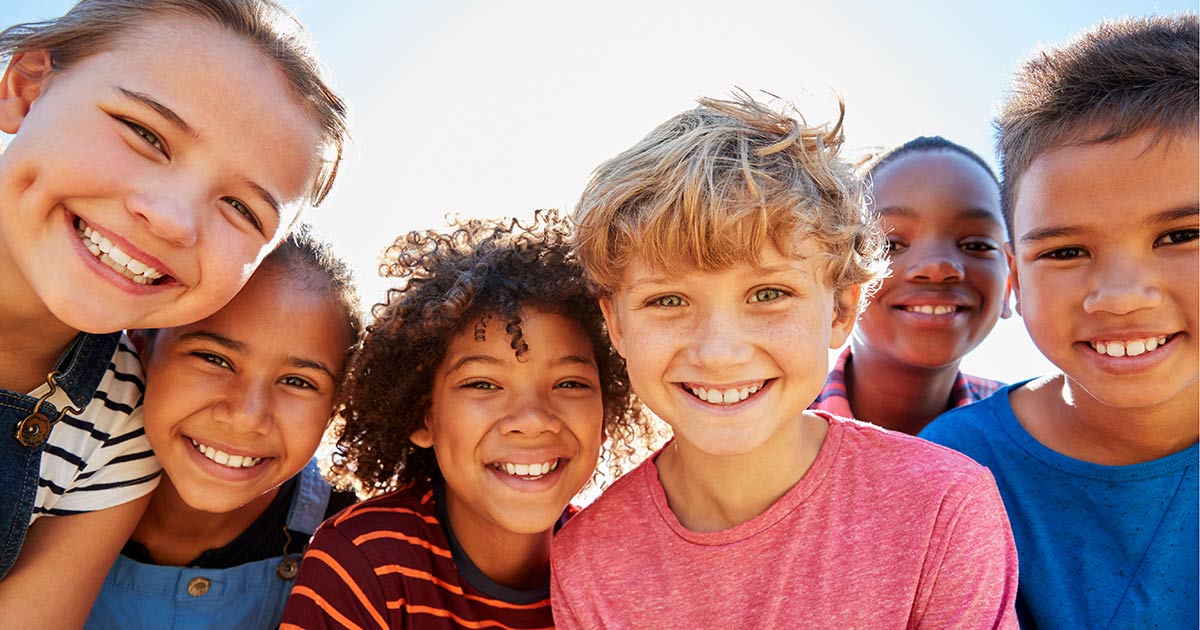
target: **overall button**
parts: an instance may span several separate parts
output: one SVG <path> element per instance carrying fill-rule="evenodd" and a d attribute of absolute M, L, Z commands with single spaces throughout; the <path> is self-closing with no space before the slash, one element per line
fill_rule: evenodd
<path fill-rule="evenodd" d="M 187 588 L 187 592 L 194 597 L 203 597 L 209 591 L 211 583 L 209 579 L 205 577 L 196 577 L 189 581 Z"/>

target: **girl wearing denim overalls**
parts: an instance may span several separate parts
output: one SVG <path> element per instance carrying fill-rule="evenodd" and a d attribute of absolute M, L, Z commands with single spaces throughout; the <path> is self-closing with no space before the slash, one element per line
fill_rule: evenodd
<path fill-rule="evenodd" d="M 278 241 L 303 204 L 319 201 L 331 182 L 344 132 L 344 106 L 323 82 L 298 25 L 269 0 L 84 0 L 61 18 L 10 27 L 0 33 L 0 131 L 11 135 L 0 156 L 0 484 L 0 628 L 79 627 L 110 565 L 147 504 L 157 473 L 139 425 L 141 376 L 130 348 L 118 346 L 122 329 L 173 326 L 201 319 L 225 304 L 245 282 L 260 256 Z"/>
<path fill-rule="evenodd" d="M 243 290 L 221 311 L 193 325 L 132 333 L 142 353 L 146 376 L 145 427 L 165 474 L 147 510 L 108 576 L 85 627 L 90 628 L 175 630 L 209 628 L 276 629 L 305 545 L 322 520 L 354 500 L 351 493 L 332 493 L 311 459 L 329 421 L 348 352 L 357 342 L 361 326 L 358 303 L 347 268 L 304 230 L 289 237 L 267 257 Z"/>

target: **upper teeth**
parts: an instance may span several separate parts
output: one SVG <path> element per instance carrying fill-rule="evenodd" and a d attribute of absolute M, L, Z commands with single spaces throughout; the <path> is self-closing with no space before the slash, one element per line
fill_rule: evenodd
<path fill-rule="evenodd" d="M 1167 335 L 1128 341 L 1117 341 L 1091 342 L 1092 347 L 1099 353 L 1113 357 L 1134 356 L 1149 352 L 1166 343 Z"/>
<path fill-rule="evenodd" d="M 703 387 L 694 387 L 688 386 L 688 388 L 695 396 L 712 404 L 732 404 L 744 400 L 761 389 L 763 383 L 754 385 L 723 389 L 719 388 L 708 389 Z"/>
<path fill-rule="evenodd" d="M 958 307 L 943 305 L 916 305 L 914 306 L 908 306 L 904 307 L 906 311 L 928 314 L 940 315 L 955 312 Z"/>
<path fill-rule="evenodd" d="M 80 220 L 77 231 L 82 241 L 89 251 L 108 266 L 129 279 L 140 284 L 149 284 L 163 276 L 162 272 L 138 260 L 134 259 L 102 235 Z"/>
<path fill-rule="evenodd" d="M 195 448 L 207 458 L 221 465 L 233 468 L 247 468 L 256 465 L 263 460 L 263 458 L 238 455 L 233 455 L 206 445 L 200 443 L 193 439 L 191 441 Z"/>
<path fill-rule="evenodd" d="M 518 464 L 507 462 L 499 462 L 493 465 L 497 468 L 511 475 L 535 479 L 542 477 L 557 468 L 559 459 L 549 461 L 538 464 Z"/>

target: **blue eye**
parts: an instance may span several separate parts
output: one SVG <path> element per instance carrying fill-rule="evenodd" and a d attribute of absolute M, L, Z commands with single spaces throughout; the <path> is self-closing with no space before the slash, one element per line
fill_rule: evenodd
<path fill-rule="evenodd" d="M 888 253 L 896 253 L 904 251 L 908 247 L 903 243 L 889 239 L 887 249 Z"/>
<path fill-rule="evenodd" d="M 768 302 L 777 300 L 786 295 L 783 290 L 776 288 L 763 288 L 755 291 L 749 301 L 752 302 Z"/>

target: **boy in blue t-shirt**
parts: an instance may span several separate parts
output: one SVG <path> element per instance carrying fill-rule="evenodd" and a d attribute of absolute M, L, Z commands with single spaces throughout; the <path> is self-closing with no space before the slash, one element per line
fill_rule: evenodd
<path fill-rule="evenodd" d="M 1043 628 L 1196 628 L 1198 603 L 1197 439 L 1198 435 L 1198 216 L 1200 193 L 1198 146 L 1198 17 L 1189 15 L 1103 23 L 1066 46 L 1038 54 L 1019 72 L 998 124 L 1012 288 L 1033 342 L 1063 372 L 1006 388 L 983 402 L 946 413 L 920 435 L 964 452 L 992 469 L 1008 511 L 1021 560 L 1017 609 L 1023 626 Z"/>

